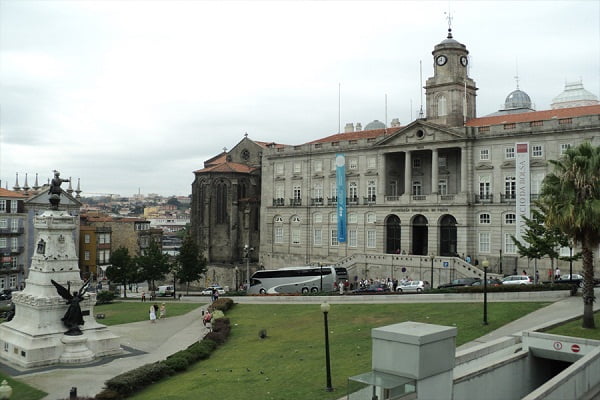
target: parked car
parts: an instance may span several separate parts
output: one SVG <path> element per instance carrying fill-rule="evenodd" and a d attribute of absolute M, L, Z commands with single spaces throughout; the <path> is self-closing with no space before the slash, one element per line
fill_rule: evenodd
<path fill-rule="evenodd" d="M 1 292 L 0 293 L 0 301 L 12 300 L 12 292 L 10 289 L 6 289 Z"/>
<path fill-rule="evenodd" d="M 467 278 L 461 278 L 452 280 L 450 283 L 443 284 L 438 286 L 439 289 L 448 288 L 453 288 L 457 287 L 470 286 L 474 284 L 476 282 L 480 281 L 480 278 L 474 278 L 471 277 Z"/>
<path fill-rule="evenodd" d="M 512 275 L 506 277 L 502 279 L 502 284 L 505 285 L 524 285 L 533 284 L 533 282 L 532 278 L 526 275 Z"/>
<path fill-rule="evenodd" d="M 488 278 L 487 281 L 487 286 L 498 286 L 502 285 L 502 281 L 500 279 L 494 278 Z M 481 280 L 473 283 L 472 286 L 483 286 L 484 284 L 484 282 L 485 281 Z"/>
<path fill-rule="evenodd" d="M 396 289 L 397 292 L 402 293 L 408 293 L 410 292 L 421 293 L 426 290 L 430 290 L 430 286 L 429 282 L 425 281 L 415 280 L 417 281 L 410 281 L 403 283 L 399 283 Z"/>
<path fill-rule="evenodd" d="M 359 288 L 352 291 L 352 293 L 358 293 L 356 294 L 365 293 L 379 293 L 390 292 L 390 289 L 386 284 L 380 283 L 376 284 L 373 284 L 363 288 Z"/>
<path fill-rule="evenodd" d="M 221 295 L 225 294 L 225 291 L 221 286 L 217 285 L 213 285 L 202 290 L 201 295 L 212 295 L 214 289 L 216 289 L 219 295 Z"/>

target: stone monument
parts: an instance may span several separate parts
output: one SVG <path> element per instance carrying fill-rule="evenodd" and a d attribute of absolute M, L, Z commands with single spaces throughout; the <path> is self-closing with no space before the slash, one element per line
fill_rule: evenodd
<path fill-rule="evenodd" d="M 51 209 L 45 211 L 34 219 L 36 249 L 32 257 L 29 273 L 24 290 L 13 293 L 12 300 L 15 306 L 15 314 L 12 320 L 0 325 L 0 359 L 14 365 L 25 368 L 30 368 L 62 363 L 72 364 L 87 363 L 99 357 L 122 353 L 118 337 L 109 331 L 107 327 L 96 322 L 94 318 L 93 307 L 96 301 L 96 293 L 86 293 L 86 284 L 81 280 L 74 238 L 77 219 L 59 208 L 61 190 L 60 185 L 63 181 L 56 170 L 48 195 Z M 75 290 L 73 294 L 65 295 L 71 290 Z"/>

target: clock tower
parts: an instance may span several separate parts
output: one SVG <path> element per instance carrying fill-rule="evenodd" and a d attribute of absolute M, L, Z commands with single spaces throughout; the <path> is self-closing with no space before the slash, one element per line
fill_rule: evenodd
<path fill-rule="evenodd" d="M 434 123 L 454 127 L 463 126 L 466 121 L 476 117 L 476 88 L 475 83 L 468 75 L 469 52 L 464 45 L 453 39 L 450 27 L 447 38 L 435 46 L 433 53 L 434 76 L 427 79 L 425 88 L 426 98 L 426 120 Z"/>

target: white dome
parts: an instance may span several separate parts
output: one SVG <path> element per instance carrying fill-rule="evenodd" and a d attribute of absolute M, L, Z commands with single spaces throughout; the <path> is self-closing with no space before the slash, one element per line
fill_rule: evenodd
<path fill-rule="evenodd" d="M 584 89 L 582 82 L 578 81 L 579 82 L 569 82 L 565 83 L 565 88 L 563 92 L 554 98 L 550 108 L 554 109 L 565 108 L 599 104 L 598 98 L 592 93 Z"/>

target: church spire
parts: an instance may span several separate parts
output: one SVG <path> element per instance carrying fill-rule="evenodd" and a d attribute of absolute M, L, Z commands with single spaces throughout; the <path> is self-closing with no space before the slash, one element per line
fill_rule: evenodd
<path fill-rule="evenodd" d="M 16 180 L 14 188 L 13 186 L 14 191 L 18 191 L 17 192 L 21 189 L 18 182 L 18 173 L 16 173 Z"/>

